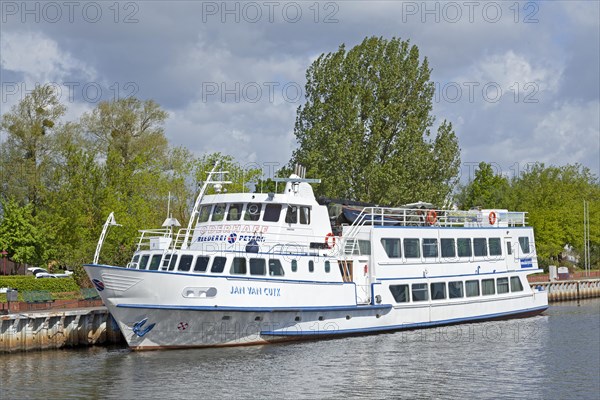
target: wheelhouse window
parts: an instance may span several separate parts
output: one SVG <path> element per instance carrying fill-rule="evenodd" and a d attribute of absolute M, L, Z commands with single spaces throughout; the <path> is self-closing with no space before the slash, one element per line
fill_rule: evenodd
<path fill-rule="evenodd" d="M 243 275 L 247 273 L 246 258 L 242 257 L 235 257 L 233 260 L 232 267 L 231 265 L 230 272 L 232 274 Z"/>
<path fill-rule="evenodd" d="M 487 243 L 485 238 L 476 238 L 473 240 L 474 248 L 474 255 L 477 257 L 483 257 L 487 256 Z"/>
<path fill-rule="evenodd" d="M 452 282 L 448 282 L 448 290 L 449 298 L 462 298 L 464 297 L 463 286 L 463 282 L 461 281 L 456 281 Z"/>
<path fill-rule="evenodd" d="M 220 203 L 222 204 L 215 204 L 213 210 L 211 221 L 221 221 L 223 220 L 226 208 L 226 204 Z"/>
<path fill-rule="evenodd" d="M 409 302 L 410 300 L 409 286 L 407 285 L 390 285 L 390 291 L 392 295 L 397 303 Z"/>
<path fill-rule="evenodd" d="M 158 270 L 162 256 L 157 254 L 152 256 L 148 270 Z"/>
<path fill-rule="evenodd" d="M 191 255 L 182 255 L 179 262 L 178 270 L 181 271 L 189 271 L 191 267 L 193 260 L 193 256 Z"/>
<path fill-rule="evenodd" d="M 244 214 L 244 220 L 247 221 L 258 221 L 260 217 L 260 214 L 262 210 L 262 204 L 258 203 L 249 203 L 246 208 L 246 210 Z"/>
<path fill-rule="evenodd" d="M 306 224 L 304 225 L 310 224 L 310 218 L 311 208 L 306 206 L 301 206 L 299 212 L 300 210 L 300 224 Z"/>
<path fill-rule="evenodd" d="M 465 282 L 465 288 L 466 296 L 469 297 L 475 297 L 480 295 L 479 286 L 479 281 L 477 280 L 470 280 Z"/>
<path fill-rule="evenodd" d="M 261 258 L 251 258 L 250 261 L 250 274 L 253 275 L 266 275 L 266 263 L 265 259 Z"/>
<path fill-rule="evenodd" d="M 422 242 L 423 252 L 423 256 L 426 258 L 436 258 L 438 255 L 438 248 L 437 239 L 431 238 L 424 238 Z"/>
<path fill-rule="evenodd" d="M 422 301 L 426 301 L 429 299 L 428 292 L 428 288 L 426 283 L 422 283 L 418 284 L 412 284 L 412 297 L 414 302 Z"/>
<path fill-rule="evenodd" d="M 496 282 L 497 286 L 497 292 L 498 294 L 509 293 L 509 287 L 508 278 L 498 278 Z"/>
<path fill-rule="evenodd" d="M 298 207 L 293 205 L 288 205 L 287 208 L 285 220 L 286 223 L 292 223 L 294 224 L 298 222 Z"/>
<path fill-rule="evenodd" d="M 413 238 L 408 238 L 403 240 L 404 246 L 404 253 L 406 258 L 420 258 L 420 256 L 419 239 Z"/>
<path fill-rule="evenodd" d="M 141 258 L 139 266 L 139 269 L 146 269 L 147 264 L 150 257 L 149 255 L 143 255 Z"/>
<path fill-rule="evenodd" d="M 483 279 L 482 282 L 482 295 L 491 295 L 495 294 L 495 290 L 494 279 Z"/>
<path fill-rule="evenodd" d="M 492 256 L 502 256 L 501 239 L 499 238 L 489 238 L 488 241 L 489 251 L 489 255 Z"/>
<path fill-rule="evenodd" d="M 430 284 L 431 294 L 432 301 L 433 300 L 437 300 L 446 299 L 446 286 L 445 282 L 435 282 Z"/>
<path fill-rule="evenodd" d="M 401 258 L 401 256 L 400 239 L 390 238 L 382 238 L 381 243 L 386 253 L 389 258 Z"/>
<path fill-rule="evenodd" d="M 519 237 L 518 239 L 519 241 L 520 247 L 522 251 L 522 255 L 523 253 L 525 255 L 530 253 L 529 237 Z"/>
<path fill-rule="evenodd" d="M 209 263 L 210 257 L 206 256 L 198 256 L 196 260 L 194 268 L 194 272 L 206 272 Z"/>
<path fill-rule="evenodd" d="M 278 222 L 280 217 L 282 205 L 280 204 L 266 204 L 265 208 L 265 212 L 263 218 L 264 221 L 271 222 Z"/>
<path fill-rule="evenodd" d="M 455 247 L 455 240 L 450 238 L 442 238 L 441 240 L 440 238 L 441 250 L 441 254 L 442 258 L 455 258 L 456 254 Z"/>
<path fill-rule="evenodd" d="M 272 276 L 283 276 L 284 272 L 281 263 L 279 259 L 270 259 L 268 264 L 269 266 L 269 275 Z"/>
<path fill-rule="evenodd" d="M 471 239 L 469 238 L 458 238 L 457 240 L 457 244 L 458 256 L 461 257 L 471 257 L 472 255 Z"/>
<path fill-rule="evenodd" d="M 227 215 L 227 221 L 236 221 L 240 220 L 242 214 L 243 204 L 241 203 L 233 203 L 229 205 L 229 207 Z"/>
<path fill-rule="evenodd" d="M 510 279 L 510 284 L 511 292 L 518 292 L 523 291 L 523 287 L 519 277 L 517 276 L 512 276 Z"/>
<path fill-rule="evenodd" d="M 226 262 L 226 257 L 217 256 L 219 257 L 214 257 L 211 268 L 211 272 L 214 273 L 223 273 Z"/>
<path fill-rule="evenodd" d="M 209 219 L 210 214 L 212 206 L 213 205 L 205 205 L 201 207 L 198 219 L 198 222 L 207 222 Z"/>

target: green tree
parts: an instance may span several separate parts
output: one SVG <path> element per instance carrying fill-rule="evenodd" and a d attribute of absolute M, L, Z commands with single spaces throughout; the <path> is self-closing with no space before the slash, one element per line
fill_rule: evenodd
<path fill-rule="evenodd" d="M 509 194 L 509 182 L 507 178 L 500 175 L 496 175 L 493 170 L 492 165 L 481 161 L 476 171 L 474 179 L 466 185 L 462 187 L 456 197 L 460 209 L 467 209 L 479 206 L 483 208 L 500 208 L 506 203 L 506 199 Z"/>
<path fill-rule="evenodd" d="M 33 214 L 33 204 L 31 203 L 21 207 L 15 200 L 2 200 L 0 203 L 2 214 L 2 218 L 0 222 L 0 249 L 5 249 L 8 253 L 8 257 L 17 263 L 23 263 L 33 265 L 44 264 L 51 256 L 50 247 L 48 244 L 49 232 L 45 231 L 37 219 Z"/>
<path fill-rule="evenodd" d="M 579 253 L 583 255 L 583 200 L 587 200 L 589 204 L 590 224 L 590 239 L 592 249 L 600 243 L 600 231 L 597 226 L 600 219 L 600 186 L 596 178 L 589 169 L 577 164 L 558 167 L 552 166 L 547 167 L 541 163 L 537 163 L 527 168 L 521 175 L 513 179 L 505 208 L 528 212 L 529 224 L 534 227 L 536 239 L 538 257 L 543 266 L 556 261 L 564 246 L 568 244 L 574 247 Z M 596 257 L 593 261 L 597 266 L 599 261 Z"/>
<path fill-rule="evenodd" d="M 7 132 L 7 141 L 3 145 L 0 153 L 2 177 L 2 186 L 0 190 L 4 195 L 12 198 L 23 204 L 32 203 L 32 213 L 35 215 L 41 203 L 48 176 L 51 172 L 49 165 L 49 154 L 52 147 L 53 134 L 58 126 L 58 122 L 67 109 L 61 104 L 52 86 L 48 85 L 38 86 L 7 113 L 3 115 L 0 124 L 0 130 Z"/>
<path fill-rule="evenodd" d="M 427 58 L 420 59 L 418 48 L 407 41 L 370 37 L 348 51 L 343 44 L 336 52 L 321 55 L 309 68 L 306 75 L 306 103 L 298 108 L 294 132 L 299 146 L 294 152 L 289 166 L 299 163 L 307 166 L 308 176 L 322 178 L 322 183 L 316 187 L 316 194 L 393 205 L 422 200 L 441 204 L 446 202 L 456 182 L 460 163 L 458 142 L 450 123 L 442 121 L 433 139 L 431 132 L 434 122 L 431 112 L 434 89 Z"/>

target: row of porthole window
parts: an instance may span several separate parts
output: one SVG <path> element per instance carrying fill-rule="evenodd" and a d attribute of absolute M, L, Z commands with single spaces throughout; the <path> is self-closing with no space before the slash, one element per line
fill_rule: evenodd
<path fill-rule="evenodd" d="M 505 277 L 496 279 L 492 278 L 479 280 L 474 280 L 443 282 L 434 282 L 429 284 L 425 283 L 415 283 L 411 285 L 405 284 L 389 286 L 392 295 L 397 303 L 413 302 L 426 301 L 430 300 L 430 293 L 432 301 L 458 298 L 483 296 L 513 292 L 519 292 L 523 291 L 523 286 L 518 276 L 513 276 L 509 278 Z"/>
<path fill-rule="evenodd" d="M 437 249 L 441 250 L 441 258 L 451 259 L 457 257 L 471 257 L 502 256 L 501 238 L 459 238 L 455 240 L 454 238 L 441 238 L 438 245 L 438 238 L 406 238 L 402 239 L 398 238 L 382 238 L 381 243 L 386 253 L 389 258 L 402 258 L 402 253 L 407 258 L 421 258 L 421 254 L 426 258 L 436 258 L 440 253 Z M 530 250 L 529 241 L 529 237 L 519 237 L 519 243 L 523 254 L 529 254 Z M 512 250 L 510 242 L 507 242 L 507 254 L 511 256 Z"/>

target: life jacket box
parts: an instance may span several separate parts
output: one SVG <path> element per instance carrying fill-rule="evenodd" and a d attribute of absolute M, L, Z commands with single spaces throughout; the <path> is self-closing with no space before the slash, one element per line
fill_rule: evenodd
<path fill-rule="evenodd" d="M 171 238 L 167 237 L 151 237 L 149 238 L 150 250 L 161 250 L 168 249 L 169 246 L 171 242 Z"/>

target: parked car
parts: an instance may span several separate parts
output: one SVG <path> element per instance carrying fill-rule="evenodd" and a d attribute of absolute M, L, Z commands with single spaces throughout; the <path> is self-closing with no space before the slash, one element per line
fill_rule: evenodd
<path fill-rule="evenodd" d="M 37 278 L 64 278 L 69 277 L 74 273 L 71 271 L 65 271 L 64 273 L 56 274 L 49 273 L 46 269 L 37 267 L 31 267 L 27 269 Z"/>

